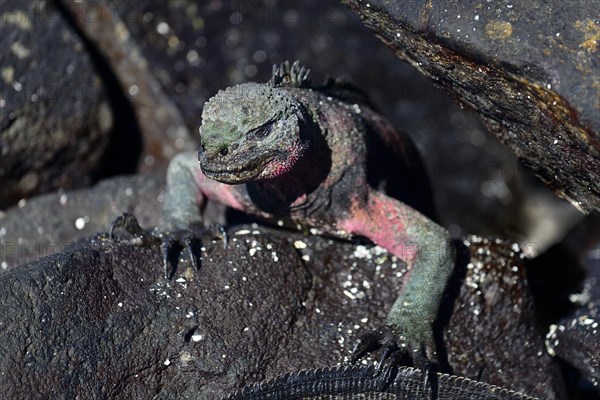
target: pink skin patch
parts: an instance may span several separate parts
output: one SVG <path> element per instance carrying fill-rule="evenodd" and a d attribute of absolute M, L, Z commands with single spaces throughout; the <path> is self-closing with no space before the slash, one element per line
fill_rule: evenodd
<path fill-rule="evenodd" d="M 413 226 L 413 217 L 416 212 L 397 200 L 388 197 L 370 189 L 367 207 L 362 207 L 354 200 L 351 209 L 352 218 L 338 222 L 337 227 L 354 234 L 365 236 L 397 257 L 407 263 L 410 269 L 419 253 L 418 238 L 410 236 L 406 230 L 406 226 Z"/>
<path fill-rule="evenodd" d="M 277 158 L 267 164 L 262 172 L 258 175 L 257 179 L 272 179 L 283 175 L 289 172 L 304 153 L 307 147 L 307 146 L 298 141 L 293 145 L 291 147 L 287 153 L 287 158 L 283 159 Z"/>
<path fill-rule="evenodd" d="M 202 197 L 202 195 L 238 210 L 244 211 L 245 207 L 235 196 L 233 186 L 215 181 L 209 178 L 198 168 L 198 169 L 195 175 L 197 185 L 200 189 L 199 197 Z M 199 198 L 198 204 L 202 204 L 204 200 Z"/>

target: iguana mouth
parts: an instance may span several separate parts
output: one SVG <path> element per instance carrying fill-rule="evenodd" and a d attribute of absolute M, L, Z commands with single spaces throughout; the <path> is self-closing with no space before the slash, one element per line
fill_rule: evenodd
<path fill-rule="evenodd" d="M 225 166 L 219 165 L 211 165 L 208 163 L 201 163 L 201 168 L 204 174 L 209 178 L 223 183 L 232 184 L 242 184 L 254 180 L 274 158 L 273 156 L 260 160 L 254 160 L 251 162 L 244 165 Z"/>

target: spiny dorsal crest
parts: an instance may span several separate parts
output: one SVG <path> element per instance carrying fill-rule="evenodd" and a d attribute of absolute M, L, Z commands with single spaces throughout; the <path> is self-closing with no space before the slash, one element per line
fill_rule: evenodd
<path fill-rule="evenodd" d="M 310 74 L 310 69 L 306 68 L 305 66 L 301 65 L 299 61 L 295 61 L 291 66 L 287 60 L 278 66 L 273 64 L 273 74 L 270 82 L 274 87 L 286 84 L 290 84 L 299 87 L 309 87 L 311 77 Z"/>

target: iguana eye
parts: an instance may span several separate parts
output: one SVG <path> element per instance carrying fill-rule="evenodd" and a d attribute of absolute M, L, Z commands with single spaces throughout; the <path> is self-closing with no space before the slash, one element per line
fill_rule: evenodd
<path fill-rule="evenodd" d="M 272 127 L 272 123 L 267 123 L 251 131 L 250 130 L 250 135 L 255 138 L 263 138 L 267 136 L 271 131 Z"/>

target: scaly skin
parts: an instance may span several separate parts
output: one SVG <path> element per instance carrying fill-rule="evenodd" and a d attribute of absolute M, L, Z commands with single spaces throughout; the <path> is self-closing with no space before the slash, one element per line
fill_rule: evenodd
<path fill-rule="evenodd" d="M 334 80 L 322 87 L 309 87 L 308 71 L 296 63 L 291 68 L 285 63 L 274 69 L 273 79 L 266 84 L 246 83 L 219 92 L 204 106 L 200 150 L 197 157 L 192 153 L 177 155 L 169 165 L 164 219 L 170 229 L 181 229 L 202 223 L 201 207 L 207 197 L 239 210 L 267 219 L 287 219 L 299 224 L 315 227 L 328 234 L 346 237 L 353 235 L 365 236 L 408 264 L 409 274 L 382 330 L 365 336 L 357 346 L 356 355 L 362 354 L 374 341 L 384 345 L 389 352 L 399 342 L 415 350 L 433 350 L 432 324 L 436 317 L 446 283 L 454 266 L 455 252 L 447 231 L 429 218 L 402 202 L 416 192 L 422 204 L 429 196 L 417 153 L 411 142 L 375 111 L 362 94 L 346 84 Z M 432 209 L 429 203 L 423 208 Z"/>

